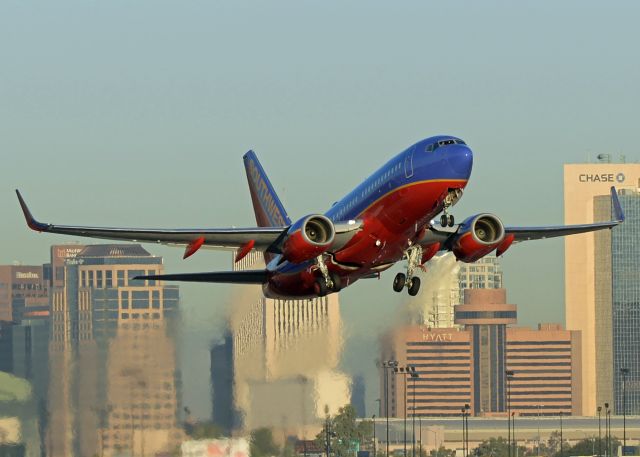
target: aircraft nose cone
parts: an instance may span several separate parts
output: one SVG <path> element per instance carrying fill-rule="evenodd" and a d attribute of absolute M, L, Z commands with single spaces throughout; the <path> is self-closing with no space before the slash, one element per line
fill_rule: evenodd
<path fill-rule="evenodd" d="M 468 146 L 456 144 L 448 147 L 447 150 L 447 160 L 456 177 L 464 179 L 468 179 L 471 173 L 473 159 L 473 155 L 471 150 Z"/>

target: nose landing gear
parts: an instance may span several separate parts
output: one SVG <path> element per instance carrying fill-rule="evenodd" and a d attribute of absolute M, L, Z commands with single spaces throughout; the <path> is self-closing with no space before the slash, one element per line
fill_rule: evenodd
<path fill-rule="evenodd" d="M 393 283 L 393 290 L 400 293 L 406 285 L 410 296 L 415 296 L 419 292 L 420 286 L 420 280 L 417 276 L 413 276 L 415 270 L 420 264 L 422 257 L 422 247 L 419 245 L 412 245 L 405 252 L 405 257 L 407 260 L 407 271 L 406 275 L 403 273 L 398 273 L 395 277 Z"/>
<path fill-rule="evenodd" d="M 453 227 L 455 223 L 454 215 L 448 214 L 449 208 L 456 204 L 462 195 L 462 189 L 451 189 L 448 193 L 444 200 L 443 214 L 441 215 L 440 222 L 441 226 L 446 227 Z"/>

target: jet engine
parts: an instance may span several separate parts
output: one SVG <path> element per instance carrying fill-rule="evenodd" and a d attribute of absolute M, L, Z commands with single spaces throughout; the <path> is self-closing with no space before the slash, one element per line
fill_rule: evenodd
<path fill-rule="evenodd" d="M 451 243 L 451 249 L 458 260 L 467 263 L 472 263 L 488 254 L 498 247 L 505 237 L 505 232 L 504 227 L 500 219 L 491 214 L 480 214 L 468 218 L 462 223 L 458 232 Z"/>
<path fill-rule="evenodd" d="M 314 258 L 330 249 L 334 242 L 335 234 L 335 227 L 331 220 L 322 215 L 309 215 L 295 222 L 289 229 L 282 248 L 282 255 L 287 261 L 295 263 L 300 263 Z"/>

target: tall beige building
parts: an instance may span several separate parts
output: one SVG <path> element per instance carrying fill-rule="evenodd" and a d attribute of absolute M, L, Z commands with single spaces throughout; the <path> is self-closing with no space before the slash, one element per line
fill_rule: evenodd
<path fill-rule="evenodd" d="M 582 341 L 582 409 L 579 413 L 585 415 L 595 415 L 597 406 L 612 400 L 612 385 L 611 362 L 613 351 L 610 325 L 611 315 L 610 300 L 601 299 L 607 294 L 611 294 L 609 282 L 603 280 L 602 276 L 603 272 L 600 264 L 596 265 L 597 261 L 607 255 L 600 246 L 594 233 L 588 233 L 565 238 L 565 294 L 566 326 L 568 330 L 580 330 Z M 640 185 L 640 164 L 612 163 L 593 163 L 589 164 L 565 164 L 564 169 L 564 212 L 566 224 L 575 224 L 596 222 L 596 214 L 604 213 L 597 208 L 597 196 L 609 195 L 611 186 L 621 189 L 637 189 Z"/>
<path fill-rule="evenodd" d="M 240 415 L 233 422 L 232 428 L 250 430 L 260 427 L 272 427 L 287 433 L 310 439 L 314 437 L 326 407 L 331 415 L 350 401 L 350 378 L 338 369 L 342 348 L 342 326 L 337 293 L 311 300 L 281 300 L 265 299 L 258 285 L 238 287 L 233 300 L 233 309 L 229 321 L 230 340 L 226 344 L 230 344 L 228 367 L 219 366 L 218 371 L 230 371 L 234 374 L 228 392 L 214 392 L 214 417 L 221 415 L 218 409 L 228 394 L 233 396 L 232 411 L 224 413 Z M 254 251 L 233 267 L 237 269 L 264 268 L 262 254 Z M 223 372 L 217 372 L 212 365 L 212 377 L 225 376 Z M 213 355 L 213 364 L 218 365 Z"/>

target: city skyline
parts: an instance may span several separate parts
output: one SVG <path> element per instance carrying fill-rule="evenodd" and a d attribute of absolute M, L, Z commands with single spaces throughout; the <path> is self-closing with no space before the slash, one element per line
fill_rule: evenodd
<path fill-rule="evenodd" d="M 0 7 L 4 63 L 0 83 L 0 143 L 3 159 L 0 169 L 1 263 L 37 264 L 49 245 L 68 240 L 31 234 L 25 227 L 12 190 L 20 187 L 39 215 L 49 220 L 110 225 L 252 225 L 251 201 L 242 172 L 241 154 L 254 147 L 291 214 L 301 216 L 308 207 L 324 208 L 388 158 L 417 139 L 438 133 L 451 133 L 466 139 L 476 152 L 475 170 L 468 191 L 453 211 L 458 217 L 480 208 L 503 216 L 508 224 L 562 223 L 562 165 L 605 153 L 638 160 L 634 145 L 640 64 L 633 58 L 639 33 L 635 23 L 640 7 L 636 2 L 540 2 L 526 6 L 491 2 L 480 5 L 445 4 L 436 6 L 413 0 L 391 8 L 376 2 L 258 5 L 197 4 L 176 6 L 165 1 L 87 5 L 64 1 L 51 5 L 5 2 Z M 551 240 L 532 245 L 513 246 L 503 259 L 506 286 L 524 324 L 564 320 L 563 241 Z M 407 302 L 389 291 L 387 281 L 370 280 L 342 293 L 341 301 L 347 344 L 342 364 L 350 373 L 374 377 L 376 368 L 362 362 L 377 336 L 402 314 Z M 184 351 L 207 358 L 212 334 L 220 334 L 231 305 L 231 286 L 183 286 L 187 338 Z M 228 267 L 228 255 L 202 251 L 183 263 L 181 250 L 153 246 L 154 254 L 165 258 L 166 271 L 205 271 Z M 186 400 L 198 418 L 209 414 L 197 401 L 208 393 L 194 382 L 193 397 Z M 193 380 L 205 376 L 208 371 L 195 363 L 188 367 Z M 368 393 L 367 408 L 374 408 L 374 398 Z"/>

